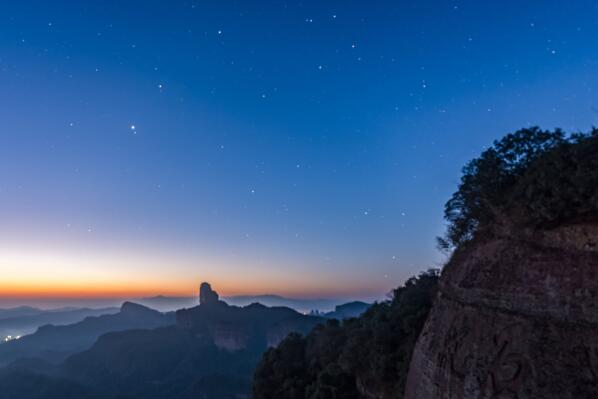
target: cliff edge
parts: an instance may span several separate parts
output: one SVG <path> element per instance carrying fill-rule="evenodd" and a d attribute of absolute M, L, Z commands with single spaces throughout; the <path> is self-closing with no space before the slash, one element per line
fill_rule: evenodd
<path fill-rule="evenodd" d="M 598 223 L 578 223 L 533 233 L 505 236 L 479 237 L 455 252 L 442 274 L 438 297 L 415 347 L 408 376 L 405 397 L 409 399 L 457 399 L 526 398 L 535 399 L 598 398 Z"/>

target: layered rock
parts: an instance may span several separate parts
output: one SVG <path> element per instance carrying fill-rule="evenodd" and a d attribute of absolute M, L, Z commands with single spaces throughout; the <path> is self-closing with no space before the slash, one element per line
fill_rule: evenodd
<path fill-rule="evenodd" d="M 409 399 L 490 399 L 497 398 L 561 399 L 598 398 L 598 225 L 586 224 L 562 227 L 549 231 L 531 233 L 517 237 L 478 239 L 457 252 L 443 271 L 439 295 L 416 345 L 409 373 L 405 397 Z"/>

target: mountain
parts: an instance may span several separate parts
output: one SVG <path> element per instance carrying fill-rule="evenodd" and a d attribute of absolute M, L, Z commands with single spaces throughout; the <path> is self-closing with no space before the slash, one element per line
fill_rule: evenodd
<path fill-rule="evenodd" d="M 225 297 L 224 300 L 231 305 L 244 306 L 254 303 L 259 303 L 266 306 L 273 307 L 288 307 L 296 310 L 302 313 L 308 313 L 312 310 L 328 311 L 334 309 L 335 306 L 344 302 L 340 299 L 309 299 L 291 298 L 275 295 L 256 295 L 254 296 L 237 296 Z"/>
<path fill-rule="evenodd" d="M 58 325 L 71 324 L 80 321 L 89 316 L 97 316 L 105 314 L 110 314 L 118 312 L 118 308 L 103 308 L 99 309 L 79 308 L 65 308 L 45 310 L 29 307 L 19 307 L 8 309 L 0 309 L 0 339 L 9 336 L 23 336 L 35 332 L 38 327 L 47 324 Z"/>
<path fill-rule="evenodd" d="M 164 314 L 138 304 L 125 302 L 118 313 L 98 316 L 90 316 L 79 322 L 65 326 L 45 325 L 40 327 L 34 334 L 23 336 L 18 340 L 14 340 L 0 345 L 0 365 L 8 363 L 19 358 L 32 357 L 37 357 L 54 362 L 60 361 L 73 353 L 89 348 L 97 339 L 102 334 L 113 331 L 119 331 L 140 328 L 153 328 L 174 324 L 174 313 Z"/>
<path fill-rule="evenodd" d="M 222 298 L 226 303 L 236 306 L 246 306 L 253 303 L 258 303 L 270 307 L 282 306 L 291 308 L 303 313 L 308 313 L 312 310 L 317 310 L 322 312 L 331 311 L 336 306 L 344 302 L 340 299 L 307 299 L 291 298 L 275 295 L 244 295 L 242 296 L 228 296 Z M 136 302 L 161 311 L 169 311 L 196 306 L 198 302 L 197 297 L 172 297 L 159 295 L 159 296 L 143 298 L 135 300 Z"/>
<path fill-rule="evenodd" d="M 102 397 L 124 396 L 128 398 L 212 398 L 216 399 L 239 398 L 250 390 L 252 372 L 261 352 L 253 352 L 249 350 L 231 351 L 219 349 L 209 337 L 198 337 L 191 331 L 172 326 L 150 330 L 134 330 L 105 334 L 88 350 L 69 357 L 65 362 L 59 374 L 78 384 L 89 387 L 92 392 L 101 393 Z"/>
<path fill-rule="evenodd" d="M 220 300 L 218 294 L 205 282 L 200 293 L 201 304 L 189 309 L 182 309 L 176 312 L 176 325 L 152 330 L 134 330 L 105 334 L 88 350 L 71 356 L 65 361 L 60 374 L 78 383 L 109 396 L 118 394 L 133 398 L 197 398 L 229 399 L 248 397 L 255 365 L 266 348 L 278 344 L 289 332 L 307 332 L 323 319 L 316 317 L 303 315 L 289 308 L 265 306 L 257 303 L 242 307 L 232 306 Z"/>
<path fill-rule="evenodd" d="M 207 284 L 202 284 L 201 304 L 193 308 L 179 310 L 176 314 L 176 324 L 152 329 L 131 329 L 103 334 L 89 348 L 69 356 L 59 364 L 49 364 L 42 361 L 21 360 L 14 362 L 0 373 L 0 387 L 6 384 L 12 387 L 11 396 L 4 396 L 0 389 L 0 399 L 25 398 L 29 387 L 23 386 L 21 392 L 12 383 L 15 379 L 36 381 L 38 391 L 45 390 L 51 392 L 50 396 L 36 397 L 49 399 L 69 397 L 112 399 L 187 399 L 236 399 L 249 398 L 254 369 L 263 352 L 270 345 L 275 345 L 290 332 L 306 332 L 324 320 L 318 317 L 303 315 L 289 308 L 277 307 L 270 308 L 260 304 L 254 304 L 243 307 L 231 306 L 220 300 L 217 293 Z M 120 313 L 133 311 L 157 317 L 156 312 L 138 305 L 128 304 Z M 61 389 L 66 393 L 62 397 Z"/>
<path fill-rule="evenodd" d="M 171 311 L 175 311 L 182 308 L 186 308 L 196 306 L 198 302 L 197 297 L 190 297 L 178 296 L 172 297 L 168 296 L 158 295 L 158 296 L 136 299 L 135 302 L 163 312 Z"/>
<path fill-rule="evenodd" d="M 17 307 L 3 309 L 0 309 L 0 319 L 28 316 L 32 316 L 40 314 L 44 312 L 44 310 L 33 307 L 27 306 L 21 306 Z"/>
<path fill-rule="evenodd" d="M 177 326 L 190 331 L 199 336 L 209 336 L 219 348 L 231 350 L 249 349 L 261 352 L 270 346 L 274 346 L 287 335 L 292 332 L 306 333 L 315 325 L 323 320 L 319 317 L 303 315 L 290 308 L 284 307 L 268 307 L 257 302 L 244 307 L 232 306 L 219 299 L 218 295 L 207 283 L 203 283 L 200 291 L 201 305 L 188 309 L 182 309 L 176 312 Z"/>

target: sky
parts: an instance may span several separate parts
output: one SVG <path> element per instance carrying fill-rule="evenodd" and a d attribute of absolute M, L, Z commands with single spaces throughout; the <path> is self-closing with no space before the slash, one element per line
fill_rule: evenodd
<path fill-rule="evenodd" d="M 0 13 L 0 301 L 20 299 L 137 297 L 155 295 L 192 295 L 204 279 L 224 295 L 271 293 L 297 297 L 380 298 L 417 272 L 442 265 L 446 257 L 436 249 L 435 237 L 444 232 L 443 205 L 457 187 L 461 167 L 502 135 L 528 125 L 585 132 L 598 123 L 598 4 L 592 1 L 195 1 L 39 1 L 1 2 Z"/>

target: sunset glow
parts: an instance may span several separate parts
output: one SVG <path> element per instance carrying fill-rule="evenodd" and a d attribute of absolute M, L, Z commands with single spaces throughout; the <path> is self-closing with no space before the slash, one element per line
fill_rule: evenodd
<path fill-rule="evenodd" d="M 498 137 L 525 126 L 561 127 L 568 131 L 583 131 L 598 123 L 593 86 L 598 84 L 595 66 L 586 56 L 596 52 L 594 15 L 571 5 L 565 22 L 560 11 L 540 13 L 532 6 L 472 3 L 462 7 L 425 2 L 372 5 L 366 2 L 290 4 L 161 2 L 142 7 L 124 2 L 77 2 L 68 4 L 7 2 L 1 6 L 0 113 L 0 298 L 133 298 L 156 295 L 195 296 L 200 281 L 210 281 L 222 295 L 275 294 L 288 296 L 380 299 L 414 273 L 443 264 L 446 255 L 437 249 L 435 237 L 444 233 L 443 206 L 457 186 L 461 167 Z"/>
<path fill-rule="evenodd" d="M 64 299 L 91 298 L 138 298 L 158 295 L 179 296 L 196 296 L 199 282 L 205 280 L 212 281 L 223 295 L 277 294 L 298 297 L 346 297 L 356 293 L 365 297 L 374 296 L 381 292 L 390 290 L 383 285 L 365 284 L 353 286 L 349 283 L 340 287 L 331 281 L 309 281 L 309 276 L 298 278 L 293 282 L 289 282 L 282 271 L 278 273 L 261 273 L 258 267 L 253 266 L 256 272 L 241 279 L 235 277 L 239 270 L 252 268 L 252 265 L 229 265 L 208 261 L 174 259 L 137 258 L 120 254 L 111 257 L 95 254 L 64 255 L 50 252 L 36 251 L 30 252 L 16 249 L 8 250 L 0 250 L 0 267 L 3 273 L 0 283 L 0 298 L 36 298 L 41 299 L 60 298 Z"/>

